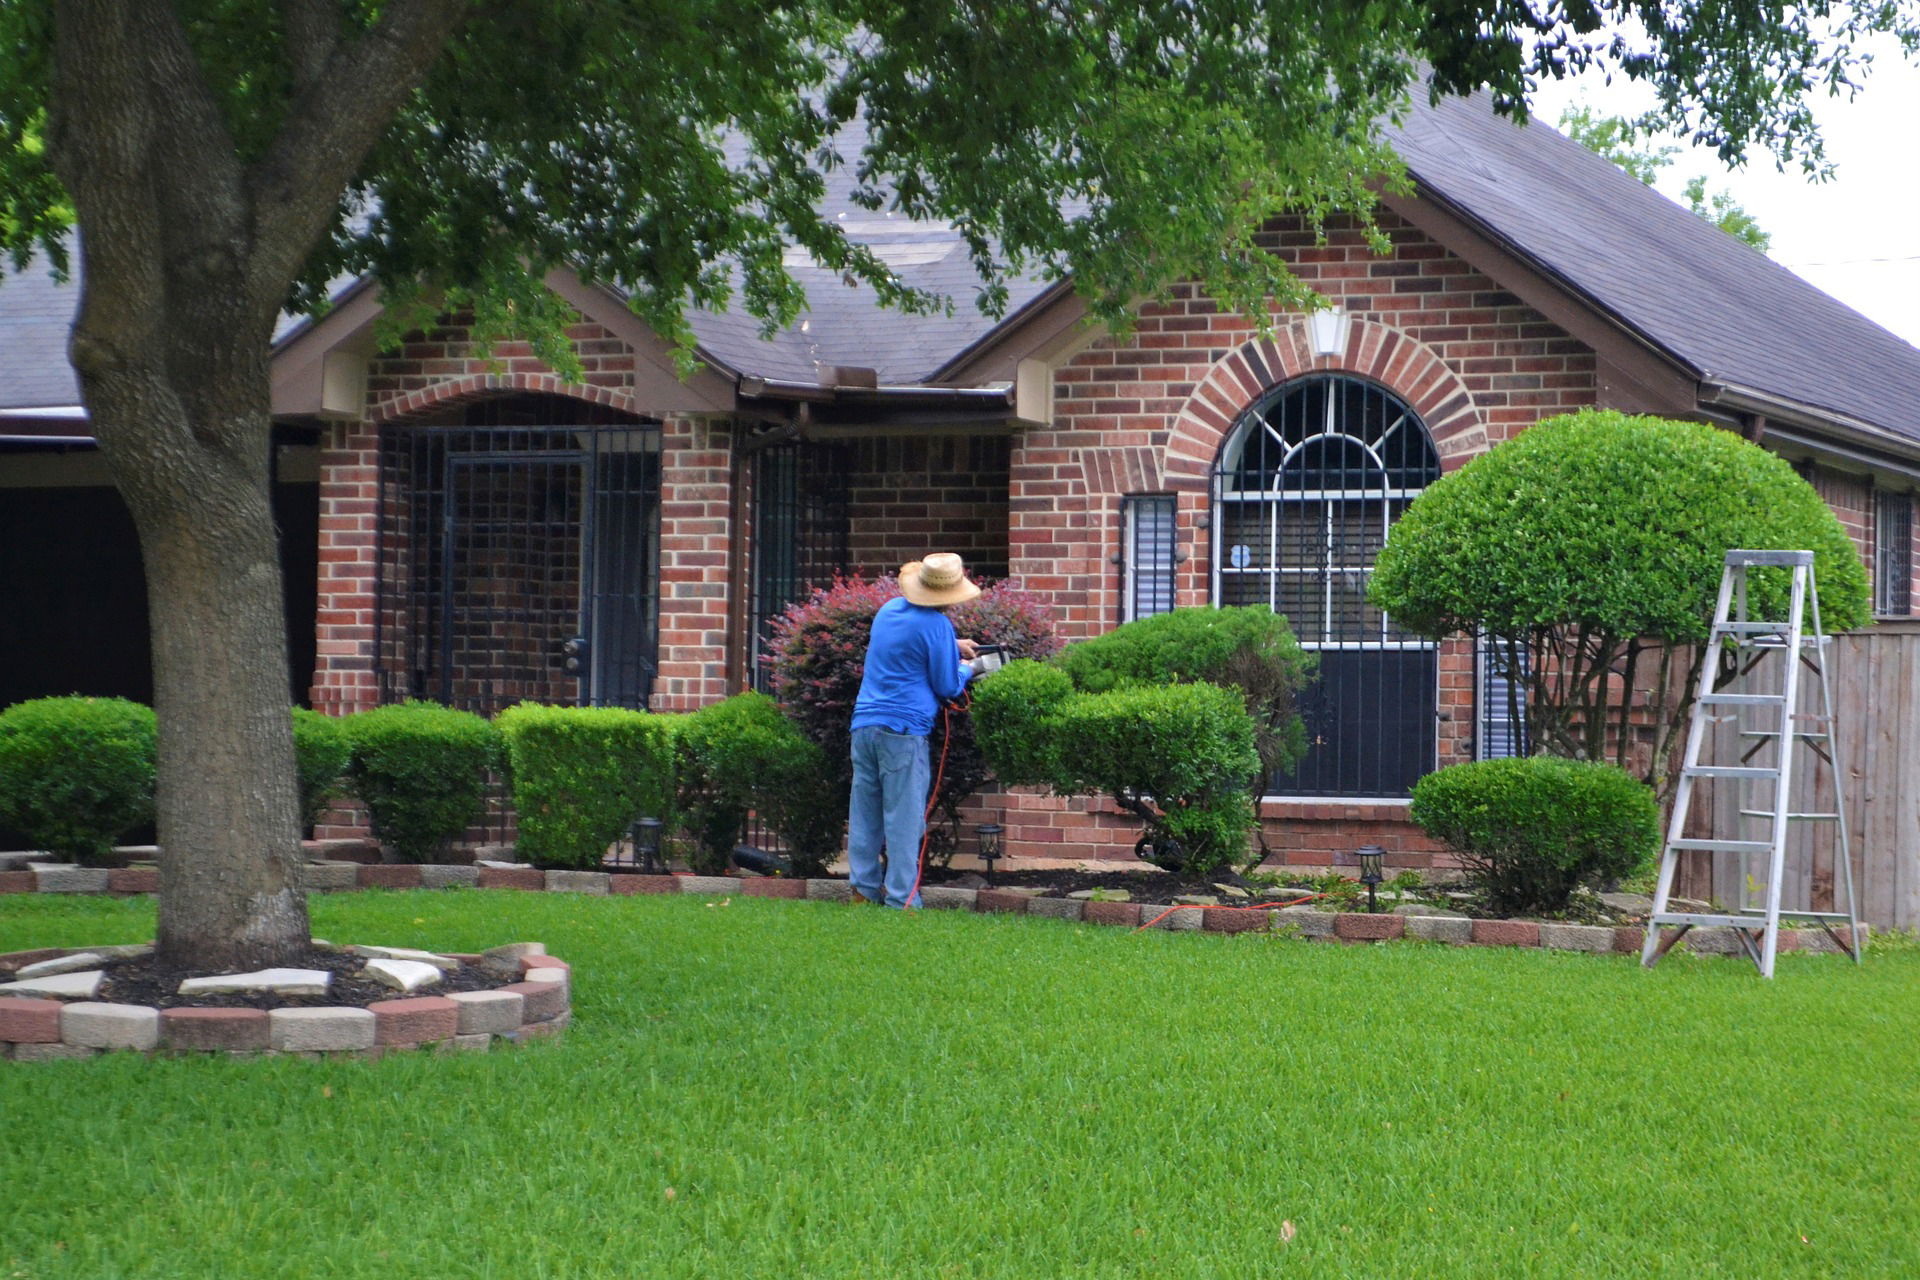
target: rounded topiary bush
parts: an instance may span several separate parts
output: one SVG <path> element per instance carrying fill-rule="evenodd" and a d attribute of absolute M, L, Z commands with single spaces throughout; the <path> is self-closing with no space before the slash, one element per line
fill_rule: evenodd
<path fill-rule="evenodd" d="M 1659 809 L 1652 789 L 1613 765 L 1538 756 L 1458 764 L 1427 775 L 1414 786 L 1409 813 L 1412 821 L 1456 851 L 1471 883 L 1485 894 L 1487 908 L 1504 914 L 1562 911 L 1578 887 L 1638 873 L 1650 864 L 1660 848 Z"/>
<path fill-rule="evenodd" d="M 493 721 L 503 741 L 518 824 L 517 850 L 536 867 L 590 869 L 600 865 L 608 849 L 639 816 L 667 816 L 673 800 L 672 718 L 622 708 L 555 706 L 525 703 L 506 708 Z"/>
<path fill-rule="evenodd" d="M 312 827 L 342 789 L 351 751 L 351 745 L 342 720 L 296 706 L 292 712 L 294 745 L 300 808 L 300 821 L 303 828 Z"/>
<path fill-rule="evenodd" d="M 21 832 L 38 848 L 85 865 L 111 864 L 115 842 L 124 832 L 154 820 L 155 714 L 146 706 L 119 698 L 53 697 L 19 703 L 0 712 L 0 822 Z"/>
<path fill-rule="evenodd" d="M 1285 618 L 1263 605 L 1234 607 L 1181 608 L 1129 622 L 1110 632 L 1066 647 L 1058 660 L 1077 688 L 1094 694 L 1130 685 L 1161 685 L 1200 682 L 1238 689 L 1254 725 L 1262 778 L 1290 771 L 1306 753 L 1307 739 L 1297 707 L 1298 694 L 1313 678 L 1318 658 L 1301 648 Z"/>
<path fill-rule="evenodd" d="M 376 837 L 400 859 L 423 863 L 483 816 L 489 771 L 499 760 L 499 736 L 492 724 L 477 715 L 428 702 L 410 701 L 358 713 L 343 720 L 350 743 L 349 774 L 354 792 L 368 807 Z"/>

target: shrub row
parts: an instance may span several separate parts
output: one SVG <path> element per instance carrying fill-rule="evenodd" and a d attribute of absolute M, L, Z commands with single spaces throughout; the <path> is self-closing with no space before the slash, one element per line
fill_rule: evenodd
<path fill-rule="evenodd" d="M 687 828 L 692 865 L 706 873 L 724 870 L 753 813 L 784 839 L 796 874 L 820 875 L 839 848 L 845 803 L 819 784 L 828 771 L 822 754 L 762 695 L 749 693 L 686 715 L 524 704 L 505 709 L 494 721 L 429 702 L 404 702 L 337 719 L 295 708 L 292 721 L 301 821 L 309 826 L 341 795 L 354 795 L 367 805 L 376 837 L 402 861 L 425 862 L 482 817 L 491 773 L 504 772 L 517 811 L 520 852 L 538 867 L 594 867 L 640 815 L 660 816 L 668 829 Z M 43 698 L 0 710 L 0 820 L 52 854 L 91 866 L 105 863 L 120 835 L 154 819 L 155 723 L 151 709 L 123 699 Z"/>

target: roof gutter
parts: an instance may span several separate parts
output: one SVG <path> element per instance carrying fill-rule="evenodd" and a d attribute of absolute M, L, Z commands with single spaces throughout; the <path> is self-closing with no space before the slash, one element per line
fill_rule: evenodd
<path fill-rule="evenodd" d="M 739 394 L 744 398 L 816 403 L 876 404 L 881 403 L 940 405 L 976 405 L 983 408 L 1003 408 L 1012 406 L 1012 387 L 932 387 L 921 385 L 897 385 L 863 386 L 827 385 L 742 375 L 739 381 Z"/>
<path fill-rule="evenodd" d="M 1763 414 L 1767 419 L 1767 435 L 1790 438 L 1801 444 L 1867 464 L 1884 466 L 1893 458 L 1911 465 L 1920 464 L 1920 441 L 1894 432 L 1875 424 L 1737 384 L 1705 380 L 1701 384 L 1701 403 L 1742 412 Z M 1867 441 L 1885 451 L 1880 457 L 1823 439 L 1820 433 L 1833 431 Z"/>

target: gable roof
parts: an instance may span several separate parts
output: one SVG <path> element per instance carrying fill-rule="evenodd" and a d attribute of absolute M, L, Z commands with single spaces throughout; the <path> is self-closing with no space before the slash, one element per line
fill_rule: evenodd
<path fill-rule="evenodd" d="M 24 272 L 8 272 L 0 285 L 0 410 L 66 409 L 80 404 L 79 386 L 67 354 L 70 331 L 80 295 L 77 280 L 55 281 L 42 254 L 35 256 Z"/>
<path fill-rule="evenodd" d="M 1390 137 L 1423 197 L 1442 202 L 1682 365 L 1703 383 L 1720 384 L 1867 424 L 1920 444 L 1920 350 L 1538 120 L 1519 125 L 1495 113 L 1484 93 L 1428 105 L 1422 100 Z"/>

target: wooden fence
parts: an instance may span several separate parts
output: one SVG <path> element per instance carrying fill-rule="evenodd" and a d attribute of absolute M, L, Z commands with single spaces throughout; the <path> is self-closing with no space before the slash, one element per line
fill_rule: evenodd
<path fill-rule="evenodd" d="M 1870 629 L 1838 635 L 1832 641 L 1831 675 L 1838 760 L 1841 768 L 1854 883 L 1861 916 L 1877 928 L 1920 928 L 1920 620 L 1881 623 Z M 1834 822 L 1794 822 L 1782 890 L 1783 909 L 1840 910 Z M 1737 784 L 1723 780 L 1703 790 L 1688 833 L 1720 839 L 1760 839 L 1765 837 L 1765 820 L 1741 816 L 1739 810 L 1771 806 L 1771 782 Z M 1763 864 L 1744 871 L 1737 856 L 1694 854 L 1683 864 L 1676 891 L 1736 906 L 1753 887 L 1746 876 L 1764 879 Z M 1796 812 L 1834 812 L 1832 770 L 1810 767 L 1804 751 L 1796 761 L 1791 809 Z M 1761 723 L 1755 709 L 1722 724 L 1704 762 L 1729 763 L 1759 740 L 1749 732 Z M 1772 746 L 1763 744 L 1751 764 L 1773 764 Z M 1817 711 L 1817 704 L 1802 700 L 1802 710 Z M 1803 667 L 1803 690 L 1812 683 Z M 1805 691 L 1817 700 L 1817 688 Z"/>

